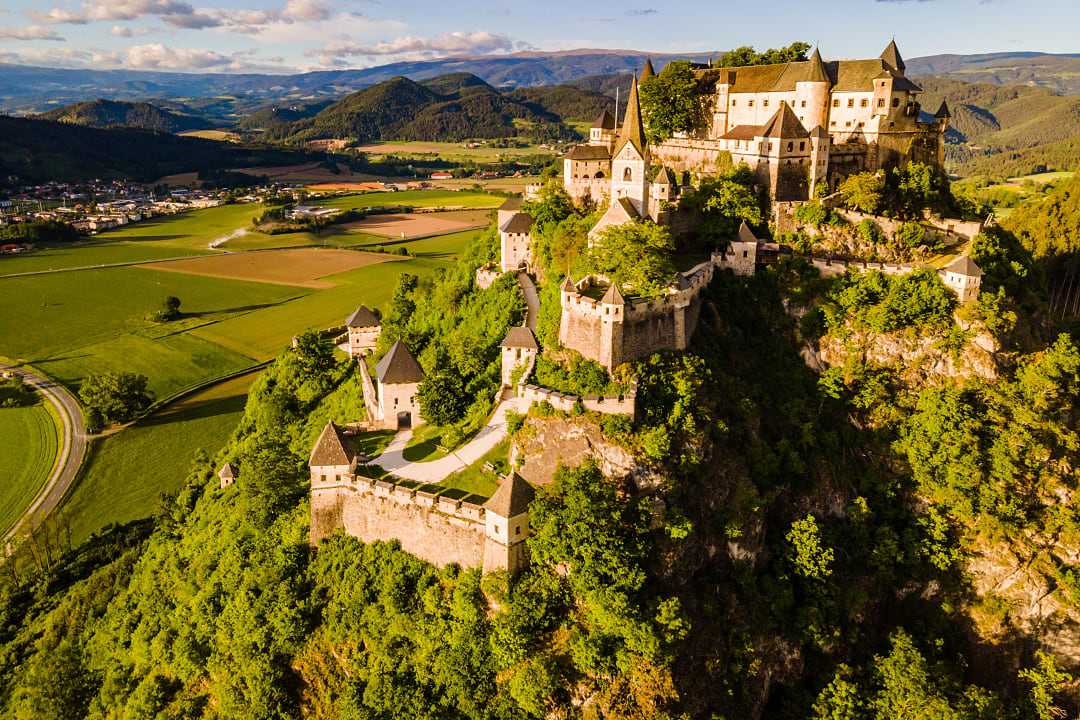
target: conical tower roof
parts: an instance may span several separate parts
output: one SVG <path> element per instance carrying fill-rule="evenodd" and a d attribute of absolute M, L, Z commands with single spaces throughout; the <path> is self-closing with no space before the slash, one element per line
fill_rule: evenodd
<path fill-rule="evenodd" d="M 404 343 L 398 340 L 376 366 L 376 376 L 381 384 L 397 384 L 420 383 L 424 378 L 424 374 L 419 364 Z"/>
<path fill-rule="evenodd" d="M 612 281 L 602 298 L 600 303 L 610 305 L 625 305 L 625 300 L 618 288 L 618 284 L 619 283 Z"/>
<path fill-rule="evenodd" d="M 943 99 L 941 104 L 939 108 L 935 114 L 935 117 L 939 119 L 946 119 L 951 118 L 951 113 L 947 105 L 947 102 Z"/>
<path fill-rule="evenodd" d="M 632 144 L 642 157 L 645 157 L 647 143 L 644 131 L 640 108 L 638 90 L 638 83 L 636 77 L 632 81 L 630 93 L 625 112 L 623 125 L 612 155 L 614 158 L 628 144 Z"/>
<path fill-rule="evenodd" d="M 893 38 L 880 57 L 883 60 L 894 70 L 902 74 L 906 71 L 906 66 L 901 56 L 895 41 Z"/>
<path fill-rule="evenodd" d="M 758 240 L 745 221 L 743 220 L 738 231 L 738 240 L 741 242 L 757 243 Z"/>
<path fill-rule="evenodd" d="M 650 58 L 647 57 L 640 75 L 640 82 L 643 82 L 655 76 L 656 74 Z"/>
<path fill-rule="evenodd" d="M 617 122 L 609 110 L 604 109 L 596 119 L 591 127 L 609 130 L 614 130 L 617 126 Z"/>
<path fill-rule="evenodd" d="M 824 82 L 828 84 L 829 80 L 819 51 L 816 47 L 809 60 L 809 67 L 807 79 L 808 82 Z"/>
<path fill-rule="evenodd" d="M 309 458 L 309 466 L 316 467 L 345 466 L 351 464 L 353 456 L 346 444 L 344 436 L 338 427 L 331 421 L 326 426 L 320 436 Z"/>
<path fill-rule="evenodd" d="M 509 476 L 504 479 L 495 493 L 484 505 L 486 511 L 504 518 L 511 518 L 526 512 L 530 504 L 535 497 L 535 491 L 530 484 L 515 472 L 511 472 Z"/>

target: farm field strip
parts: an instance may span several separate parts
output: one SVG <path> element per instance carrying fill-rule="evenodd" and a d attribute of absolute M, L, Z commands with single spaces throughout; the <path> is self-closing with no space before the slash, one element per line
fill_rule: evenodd
<path fill-rule="evenodd" d="M 440 207 L 487 208 L 498 207 L 505 199 L 488 193 L 465 190 L 458 191 L 450 190 L 411 190 L 395 192 L 377 192 L 328 198 L 318 202 L 320 206 L 345 209 L 361 209 L 370 207 L 403 205 L 420 208 Z"/>
<path fill-rule="evenodd" d="M 51 407 L 44 401 L 32 406 L 16 408 L 0 408 L 0 436 L 3 440 L 4 451 L 0 455 L 0 535 L 6 533 L 16 522 L 44 485 L 56 463 L 60 440 L 59 421 Z"/>
<path fill-rule="evenodd" d="M 238 253 L 147 265 L 147 269 L 188 274 L 192 275 L 321 289 L 332 287 L 334 283 L 320 279 L 330 275 L 397 259 L 383 254 L 324 248 L 297 248 Z"/>

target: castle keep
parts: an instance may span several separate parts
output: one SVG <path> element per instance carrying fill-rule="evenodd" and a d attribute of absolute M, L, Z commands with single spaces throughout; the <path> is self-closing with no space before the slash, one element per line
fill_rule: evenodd
<path fill-rule="evenodd" d="M 848 175 L 905 165 L 913 160 L 942 166 L 945 134 L 952 116 L 944 103 L 933 116 L 923 112 L 917 98 L 923 90 L 905 76 L 906 66 L 894 41 L 876 59 L 824 61 L 817 49 L 807 61 L 731 68 L 698 67 L 696 72 L 713 86 L 708 126 L 691 135 L 679 134 L 651 148 L 652 159 L 674 170 L 709 173 L 725 167 L 728 157 L 733 164 L 746 163 L 774 200 L 806 200 L 821 181 L 833 188 Z M 604 180 L 618 174 L 619 144 L 612 145 L 617 132 L 613 118 L 605 112 L 593 125 L 588 144 L 576 147 L 564 158 L 564 183 L 572 198 L 610 198 L 613 205 L 619 196 Z M 637 104 L 634 86 L 623 129 L 635 133 L 630 104 Z M 642 82 L 653 74 L 649 63 L 642 74 Z"/>

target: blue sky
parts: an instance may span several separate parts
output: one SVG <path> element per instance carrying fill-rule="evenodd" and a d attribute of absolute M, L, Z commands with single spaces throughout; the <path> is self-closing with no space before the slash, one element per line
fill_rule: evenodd
<path fill-rule="evenodd" d="M 0 12 L 0 61 L 53 66 L 223 72 L 300 70 L 371 66 L 396 61 L 534 50 L 564 50 L 578 48 L 622 48 L 669 52 L 717 50 L 748 44 L 763 48 L 801 40 L 820 45 L 825 59 L 876 56 L 894 34 L 905 57 L 951 52 L 962 53 L 1019 50 L 1080 53 L 1080 2 L 1073 0 L 913 0 L 737 1 L 699 0 L 602 4 L 557 0 L 521 2 L 476 2 L 416 0 L 4 0 Z"/>

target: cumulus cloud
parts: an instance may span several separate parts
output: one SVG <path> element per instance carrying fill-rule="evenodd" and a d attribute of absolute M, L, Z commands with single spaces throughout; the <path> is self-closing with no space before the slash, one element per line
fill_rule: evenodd
<path fill-rule="evenodd" d="M 113 25 L 109 32 L 114 36 L 128 38 L 149 34 L 152 30 L 149 28 L 135 28 L 124 25 Z"/>
<path fill-rule="evenodd" d="M 32 25 L 21 28 L 0 28 L 0 39 L 6 40 L 41 41 L 57 41 L 62 42 L 66 39 L 53 30 L 49 28 L 36 25 Z"/>
<path fill-rule="evenodd" d="M 469 32 L 450 32 L 430 37 L 404 36 L 392 40 L 368 44 L 356 44 L 343 42 L 331 43 L 324 49 L 310 51 L 307 55 L 319 58 L 323 65 L 339 65 L 345 63 L 348 57 L 380 57 L 393 56 L 403 58 L 433 58 L 460 55 L 482 55 L 527 49 L 531 46 L 504 35 L 482 31 Z"/>
<path fill-rule="evenodd" d="M 42 22 L 54 24 L 85 24 L 101 21 L 132 21 L 147 17 L 157 17 L 170 26 L 182 29 L 224 28 L 243 33 L 255 33 L 272 24 L 287 24 L 327 20 L 333 13 L 322 0 L 287 0 L 282 7 L 266 10 L 197 8 L 185 0 L 85 0 L 77 12 L 56 6 L 45 13 L 32 13 Z"/>
<path fill-rule="evenodd" d="M 642 8 L 638 9 L 630 9 L 625 12 L 626 16 L 639 17 L 657 15 L 659 11 L 654 8 Z"/>
<path fill-rule="evenodd" d="M 123 50 L 80 49 L 48 50 L 35 49 L 22 52 L 0 52 L 0 62 L 80 68 L 85 67 L 161 71 L 244 72 L 279 72 L 291 70 L 281 65 L 282 57 L 260 58 L 256 50 L 246 50 L 227 54 L 208 49 L 167 47 L 159 42 L 134 46 Z"/>

